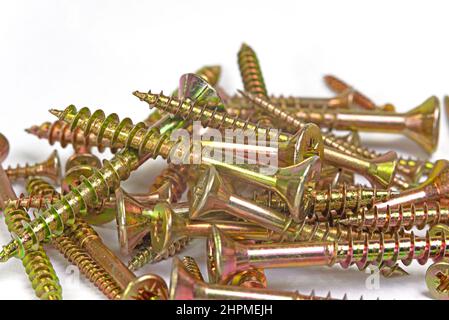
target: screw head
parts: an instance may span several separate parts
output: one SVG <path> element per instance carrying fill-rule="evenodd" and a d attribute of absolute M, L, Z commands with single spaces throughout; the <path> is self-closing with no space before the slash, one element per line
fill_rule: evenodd
<path fill-rule="evenodd" d="M 121 300 L 168 300 L 168 288 L 164 280 L 158 276 L 153 274 L 149 274 L 141 277 L 137 278 L 129 283 L 127 287 L 124 291 L 122 295 Z"/>
<path fill-rule="evenodd" d="M 436 299 L 443 300 L 449 300 L 449 261 L 442 261 L 433 264 L 429 267 L 426 273 L 425 280 L 426 278 L 426 284 L 432 297 Z"/>

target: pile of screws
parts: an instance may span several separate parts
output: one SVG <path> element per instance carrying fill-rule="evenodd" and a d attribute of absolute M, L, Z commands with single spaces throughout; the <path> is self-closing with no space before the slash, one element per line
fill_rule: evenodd
<path fill-rule="evenodd" d="M 5 262 L 13 257 L 21 259 L 37 297 L 44 299 L 63 299 L 58 278 L 43 248 L 47 245 L 54 246 L 110 299 L 283 299 L 302 300 L 331 298 L 270 289 L 264 273 L 265 268 L 295 268 L 303 266 L 331 266 L 338 263 L 342 268 L 378 266 L 385 276 L 407 273 L 399 263 L 406 266 L 415 260 L 424 265 L 430 258 L 435 263 L 427 270 L 426 281 L 433 297 L 449 299 L 449 243 L 446 239 L 449 219 L 449 162 L 443 159 L 435 162 L 400 157 L 393 151 L 381 154 L 362 145 L 357 132 L 377 132 L 403 134 L 430 154 L 437 148 L 439 121 L 439 101 L 433 96 L 407 113 L 396 113 L 393 104 L 379 105 L 334 76 L 325 76 L 325 82 L 337 95 L 331 98 L 313 98 L 269 96 L 256 54 L 250 46 L 243 44 L 237 56 L 244 88 L 238 95 L 229 95 L 217 85 L 221 69 L 217 66 L 206 67 L 181 77 L 179 88 L 171 96 L 137 91 L 133 94 L 152 108 L 146 121 L 135 124 L 128 118 L 122 120 L 116 115 L 70 105 L 64 110 L 50 110 L 58 120 L 29 128 L 27 132 L 53 144 L 57 142 L 63 147 L 71 145 L 75 151 L 67 162 L 64 175 L 56 152 L 45 162 L 34 165 L 0 170 L 0 202 L 12 240 L 1 249 L 0 261 Z M 155 180 L 148 193 L 130 195 L 120 184 L 145 162 L 156 157 L 166 158 L 168 165 Z M 121 252 L 131 257 L 127 266 L 112 252 L 92 227 L 116 220 Z M 192 257 L 177 258 L 190 243 L 191 238 L 207 238 L 208 282 L 204 278 Z M 174 256 L 170 290 L 162 277 L 152 274 L 137 277 L 133 272 L 149 263 L 156 263 Z M 90 152 L 95 146 L 101 152 L 109 148 L 114 155 L 112 159 L 101 161 Z M 25 181 L 27 194 L 15 195 L 11 183 Z M 5 159 L 9 151 L 8 140 L 0 135 L 1 160 Z M 424 236 L 416 236 L 412 230 L 428 229 Z M 355 184 L 363 176 L 369 185 Z M 350 131 L 344 135 L 339 130 Z"/>

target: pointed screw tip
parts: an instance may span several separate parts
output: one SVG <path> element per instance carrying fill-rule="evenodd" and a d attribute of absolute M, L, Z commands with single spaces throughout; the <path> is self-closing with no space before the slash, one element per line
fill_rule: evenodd
<path fill-rule="evenodd" d="M 60 116 L 63 112 L 63 111 L 55 109 L 50 109 L 49 112 L 53 115 L 59 118 Z"/>
<path fill-rule="evenodd" d="M 145 97 L 145 93 L 138 91 L 134 91 L 132 94 L 137 97 L 141 100 L 143 100 Z"/>

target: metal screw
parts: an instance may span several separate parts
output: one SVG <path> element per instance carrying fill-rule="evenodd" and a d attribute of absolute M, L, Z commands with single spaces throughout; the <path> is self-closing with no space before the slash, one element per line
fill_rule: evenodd
<path fill-rule="evenodd" d="M 437 261 L 447 256 L 449 251 L 449 244 L 444 233 L 437 237 L 430 237 L 429 233 L 424 237 L 415 237 L 414 233 L 401 235 L 397 234 L 393 237 L 386 239 L 382 237 L 375 239 L 353 240 L 350 236 L 346 241 L 328 242 L 291 243 L 248 245 L 236 242 L 229 238 L 216 227 L 208 241 L 208 268 L 210 277 L 220 283 L 227 282 L 232 275 L 249 267 L 268 268 L 283 268 L 307 266 L 331 266 L 339 262 L 344 269 L 356 263 L 359 269 L 363 269 L 370 265 L 383 263 L 394 264 L 400 259 L 406 266 L 416 259 L 420 264 L 425 264 L 429 258 Z"/>
<path fill-rule="evenodd" d="M 150 105 L 170 113 L 181 116 L 185 119 L 201 120 L 203 127 L 236 129 L 240 129 L 255 133 L 259 137 L 270 138 L 280 142 L 279 149 L 283 149 L 283 143 L 288 143 L 290 140 L 290 145 L 294 145 L 292 139 L 291 135 L 269 129 L 262 128 L 257 125 L 245 120 L 230 117 L 227 113 L 214 110 L 199 106 L 196 102 L 188 99 L 184 100 L 180 100 L 173 97 L 168 97 L 161 94 L 144 93 L 136 91 L 133 94 Z M 324 146 L 323 155 L 324 161 L 335 166 L 359 173 L 377 185 L 386 186 L 390 185 L 394 176 L 397 164 L 396 157 L 396 153 L 390 152 L 375 160 L 364 159 L 351 155 L 342 153 L 341 151 Z M 61 119 L 63 119 L 63 115 L 59 114 Z"/>
<path fill-rule="evenodd" d="M 78 219 L 72 228 L 72 239 L 76 241 L 82 248 L 86 250 L 91 257 L 103 268 L 117 284 L 122 291 L 123 289 L 122 299 L 167 299 L 167 292 L 168 290 L 164 281 L 156 275 L 146 275 L 138 279 L 102 241 L 98 234 L 86 223 Z"/>
<path fill-rule="evenodd" d="M 49 241 L 53 234 L 57 236 L 62 234 L 65 224 L 69 225 L 74 223 L 75 216 L 79 213 L 82 215 L 86 214 L 88 205 L 92 206 L 108 196 L 111 189 L 115 189 L 119 186 L 119 182 L 129 177 L 131 171 L 136 169 L 140 164 L 137 154 L 133 151 L 126 149 L 119 153 L 110 161 L 105 161 L 102 169 L 95 171 L 94 175 L 88 179 L 84 180 L 78 187 L 74 187 L 71 192 L 63 196 L 60 201 L 49 207 L 49 209 L 38 215 L 35 220 L 25 227 L 23 231 L 18 234 L 12 234 L 13 240 L 4 247 L 0 254 L 0 261 L 4 262 L 15 256 L 19 258 L 23 257 L 28 250 L 32 249 L 36 249 L 41 241 Z"/>
<path fill-rule="evenodd" d="M 181 252 L 189 242 L 189 238 L 182 238 L 176 241 L 175 241 L 163 250 L 163 252 L 157 253 L 151 247 L 145 246 L 140 249 L 131 259 L 128 264 L 128 268 L 133 271 L 135 271 L 150 263 L 156 263 L 169 258 Z"/>
<path fill-rule="evenodd" d="M 339 223 L 352 226 L 358 228 L 380 229 L 386 231 L 394 229 L 405 228 L 406 230 L 410 230 L 415 227 L 420 230 L 427 226 L 431 226 L 440 223 L 447 223 L 449 220 L 449 207 L 438 202 L 426 203 L 419 205 L 412 204 L 407 207 L 400 205 L 394 208 L 388 207 L 384 210 L 378 210 L 377 205 L 370 209 L 364 207 L 357 211 L 351 214 L 345 219 L 339 220 Z"/>
<path fill-rule="evenodd" d="M 189 256 L 184 256 L 182 260 L 182 262 L 185 268 L 192 276 L 194 278 L 199 281 L 204 281 L 201 271 L 195 259 Z"/>
<path fill-rule="evenodd" d="M 324 81 L 328 87 L 332 90 L 337 93 L 341 93 L 346 92 L 349 90 L 353 92 L 353 99 L 355 104 L 365 109 L 370 110 L 381 110 L 385 111 L 394 112 L 396 108 L 391 104 L 386 104 L 381 106 L 377 106 L 373 101 L 363 94 L 346 83 L 342 80 L 332 75 L 327 75 L 323 77 Z"/>
<path fill-rule="evenodd" d="M 46 161 L 31 165 L 27 164 L 25 166 L 17 165 L 15 168 L 9 167 L 5 170 L 11 182 L 15 182 L 22 179 L 26 179 L 30 177 L 37 176 L 41 176 L 46 177 L 50 179 L 55 182 L 58 182 L 61 177 L 61 166 L 59 156 L 57 151 L 53 151 Z"/>
<path fill-rule="evenodd" d="M 59 283 L 59 280 L 51 263 L 45 251 L 42 246 L 37 246 L 36 251 L 25 254 L 20 258 L 37 297 L 48 300 L 62 300 L 62 289 Z M 31 222 L 29 215 L 23 208 L 5 207 L 4 202 L 9 199 L 11 200 L 18 199 L 4 170 L 0 164 L 0 200 L 3 204 L 5 220 L 9 232 L 18 233 L 22 232 L 26 225 Z M 5 159 L 9 151 L 9 144 L 7 139 L 0 133 L 0 150 L 5 153 L 0 155 L 0 159 Z"/>
<path fill-rule="evenodd" d="M 318 297 L 313 293 L 310 295 L 305 295 L 294 292 L 279 291 L 256 288 L 249 288 L 211 284 L 207 284 L 198 280 L 186 269 L 181 261 L 176 256 L 173 260 L 170 289 L 170 300 L 240 300 L 244 299 L 251 300 L 332 300 L 331 296 L 323 297 Z"/>

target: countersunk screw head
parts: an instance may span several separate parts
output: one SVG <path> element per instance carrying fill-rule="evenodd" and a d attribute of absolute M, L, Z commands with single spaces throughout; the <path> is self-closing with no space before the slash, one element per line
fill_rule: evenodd
<path fill-rule="evenodd" d="M 426 278 L 426 284 L 432 297 L 436 299 L 443 300 L 449 300 L 449 261 L 442 261 L 433 264 L 429 267 L 426 273 L 425 280 Z"/>

